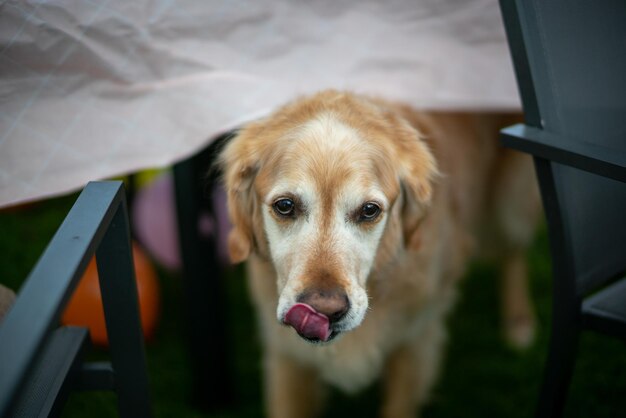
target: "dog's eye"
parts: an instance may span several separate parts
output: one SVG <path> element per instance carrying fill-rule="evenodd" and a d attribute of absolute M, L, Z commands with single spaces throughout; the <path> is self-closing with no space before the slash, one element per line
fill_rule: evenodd
<path fill-rule="evenodd" d="M 276 213 L 281 216 L 286 217 L 290 217 L 294 215 L 295 209 L 295 205 L 294 201 L 288 198 L 282 198 L 273 203 L 273 207 Z"/>
<path fill-rule="evenodd" d="M 377 204 L 372 202 L 369 202 L 364 204 L 361 208 L 358 218 L 358 222 L 369 221 L 373 221 L 380 215 L 381 209 Z"/>

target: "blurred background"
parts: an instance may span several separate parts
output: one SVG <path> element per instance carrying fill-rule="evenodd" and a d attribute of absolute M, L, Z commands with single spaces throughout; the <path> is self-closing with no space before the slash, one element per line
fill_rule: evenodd
<path fill-rule="evenodd" d="M 519 98 L 496 0 L 445 1 L 441 0 L 340 2 L 322 1 L 195 1 L 37 0 L 0 2 L 0 284 L 17 292 L 87 181 L 134 174 L 129 197 L 133 238 L 139 253 L 138 277 L 153 405 L 158 417 L 262 417 L 261 359 L 254 314 L 248 299 L 243 268 L 226 263 L 222 244 L 217 246 L 222 265 L 227 336 L 224 342 L 233 389 L 233 399 L 217 411 L 199 410 L 192 402 L 192 365 L 187 344 L 183 281 L 176 229 L 174 193 L 170 166 L 204 149 L 214 138 L 296 96 L 332 86 L 399 100 L 420 108 L 459 110 L 519 110 Z M 534 409 L 547 350 L 551 309 L 551 270 L 546 230 L 542 227 L 529 253 L 531 290 L 538 318 L 538 336 L 531 348 L 522 352 L 507 347 L 500 336 L 497 271 L 490 265 L 475 263 L 461 285 L 459 302 L 449 320 L 450 332 L 443 372 L 424 412 L 424 417 L 529 417 Z M 566 409 L 567 417 L 626 417 L 626 357 L 623 343 L 584 332 Z M 354 398 L 333 391 L 325 417 L 376 416 L 379 394 L 377 385 Z M 116 417 L 114 393 L 73 393 L 62 415 L 66 417 Z M 98 318 L 98 306 L 93 304 L 93 272 L 87 274 L 81 298 L 64 320 L 77 321 Z M 199 227 L 204 235 L 222 242 L 227 226 L 218 192 L 211 194 L 217 206 L 216 217 L 201 220 Z M 94 359 L 107 358 L 106 340 L 99 325 L 93 325 Z"/>

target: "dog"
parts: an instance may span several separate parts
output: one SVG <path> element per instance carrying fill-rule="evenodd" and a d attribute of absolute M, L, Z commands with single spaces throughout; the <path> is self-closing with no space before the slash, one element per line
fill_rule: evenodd
<path fill-rule="evenodd" d="M 436 378 L 446 337 L 444 321 L 455 300 L 456 286 L 472 255 L 480 254 L 498 259 L 502 267 L 503 324 L 508 340 L 518 347 L 530 344 L 534 330 L 533 310 L 527 294 L 525 254 L 541 211 L 531 158 L 497 146 L 498 130 L 516 119 L 515 115 L 421 112 L 407 106 L 347 92 L 329 90 L 291 102 L 266 118 L 245 125 L 221 152 L 220 159 L 232 228 L 227 241 L 232 262 L 247 261 L 250 290 L 258 315 L 264 353 L 266 407 L 268 417 L 314 417 L 321 411 L 326 383 L 352 394 L 382 376 L 383 400 L 380 413 L 384 417 L 415 417 L 420 411 Z"/>

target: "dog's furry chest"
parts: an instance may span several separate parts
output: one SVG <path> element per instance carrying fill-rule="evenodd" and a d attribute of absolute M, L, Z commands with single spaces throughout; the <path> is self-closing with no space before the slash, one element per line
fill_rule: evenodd
<path fill-rule="evenodd" d="M 289 355 L 294 357 L 299 363 L 313 367 L 319 374 L 322 380 L 348 393 L 354 393 L 369 385 L 379 376 L 384 364 L 385 354 L 380 344 L 364 343 L 358 345 L 346 338 L 327 346 L 312 346 L 302 341 L 293 341 L 293 346 L 288 348 Z"/>

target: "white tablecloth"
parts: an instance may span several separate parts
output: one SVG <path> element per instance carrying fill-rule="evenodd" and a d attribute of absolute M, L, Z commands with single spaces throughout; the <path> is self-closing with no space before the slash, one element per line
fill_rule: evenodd
<path fill-rule="evenodd" d="M 59 194 L 80 188 L 87 182 L 150 167 L 166 166 L 195 152 L 217 134 L 265 114 L 290 98 L 325 88 L 347 89 L 404 101 L 418 107 L 517 110 L 519 103 L 497 0 L 382 0 L 378 1 L 210 0 L 68 0 L 36 1 L 10 0 L 0 4 L 0 206 Z"/>

